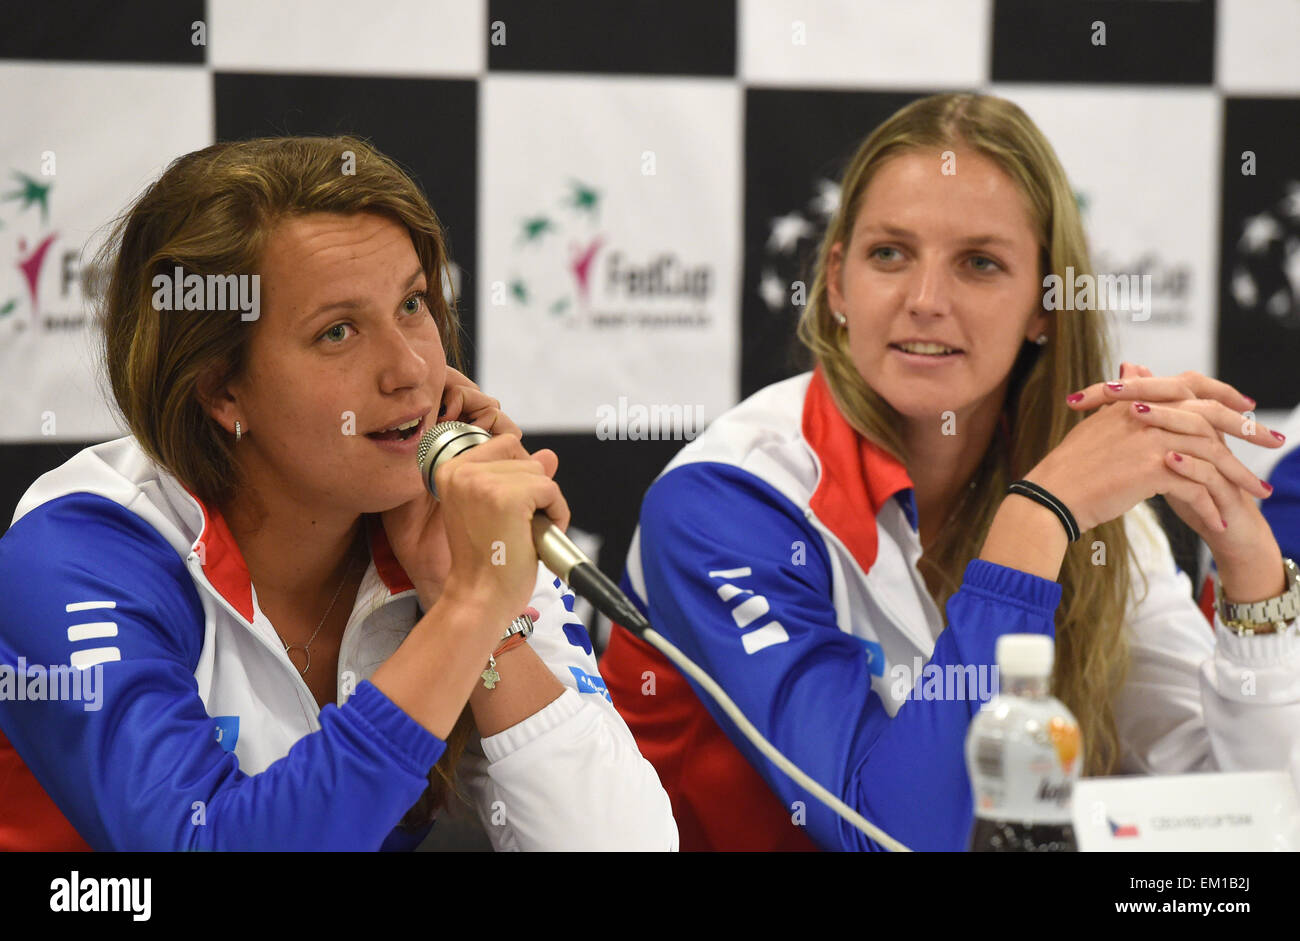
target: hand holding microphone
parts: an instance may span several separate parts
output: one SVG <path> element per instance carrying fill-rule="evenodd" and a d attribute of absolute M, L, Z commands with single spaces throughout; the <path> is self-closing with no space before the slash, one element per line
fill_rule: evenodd
<path fill-rule="evenodd" d="M 427 490 L 422 495 L 382 514 L 383 526 L 395 557 L 418 591 L 422 610 L 431 610 L 447 582 L 452 560 L 445 524 L 445 508 L 443 503 L 432 497 Z M 501 410 L 499 401 L 480 390 L 478 386 L 451 366 L 447 366 L 441 400 L 429 414 L 428 427 L 440 420 L 471 422 L 493 434 L 521 436 L 520 428 Z M 555 455 L 545 450 L 535 456 L 547 469 L 548 476 L 554 473 Z"/>
<path fill-rule="evenodd" d="M 569 521 L 568 505 L 550 477 L 556 469 L 552 464 L 546 472 L 546 482 L 553 490 L 540 483 L 533 489 L 520 489 L 518 496 L 538 499 L 530 513 L 531 545 L 544 565 L 611 620 L 636 633 L 641 634 L 650 625 L 630 601 L 563 532 Z M 485 449 L 496 446 L 496 440 L 479 428 L 459 422 L 443 422 L 424 433 L 417 452 L 417 461 L 426 487 L 436 496 L 445 494 L 450 501 L 453 486 L 459 482 L 452 474 L 458 474 L 459 458 L 467 452 L 483 454 Z M 514 513 L 526 508 L 524 503 L 514 502 L 509 507 Z M 512 439 L 522 456 L 528 456 L 516 439 Z M 475 539 L 480 542 L 485 538 L 481 530 Z M 540 450 L 539 455 L 554 455 Z"/>
<path fill-rule="evenodd" d="M 558 460 L 548 451 L 529 456 L 514 436 L 493 437 L 481 429 L 455 420 L 436 425 L 422 436 L 416 457 L 425 486 L 447 506 L 447 529 L 455 561 L 468 560 L 463 577 L 458 569 L 447 580 L 459 592 L 462 577 L 473 590 L 492 592 L 494 583 L 479 563 L 497 532 L 509 531 L 506 553 L 526 552 L 531 565 L 517 576 L 531 586 L 537 558 L 595 608 L 660 651 L 711 695 L 752 744 L 778 767 L 855 826 L 891 850 L 906 850 L 905 846 L 879 829 L 802 771 L 766 740 L 713 679 L 658 633 L 634 605 L 562 532 L 569 519 L 568 506 L 552 479 Z M 520 468 L 527 456 L 537 471 Z M 481 512 L 472 508 L 479 500 L 486 504 Z M 509 590 L 516 589 L 513 573 L 509 575 Z"/>
<path fill-rule="evenodd" d="M 507 623 L 528 605 L 536 579 L 538 555 L 534 547 L 534 518 L 561 529 L 569 524 L 569 507 L 552 477 L 559 462 L 553 453 L 545 450 L 530 456 L 515 435 L 490 436 L 481 429 L 459 422 L 439 424 L 425 434 L 420 447 L 422 477 L 442 509 L 451 562 L 444 589 L 500 611 L 500 623 Z M 425 445 L 446 437 L 446 427 L 456 426 L 461 446 L 453 449 L 444 446 L 436 450 L 443 458 L 436 461 Z"/>

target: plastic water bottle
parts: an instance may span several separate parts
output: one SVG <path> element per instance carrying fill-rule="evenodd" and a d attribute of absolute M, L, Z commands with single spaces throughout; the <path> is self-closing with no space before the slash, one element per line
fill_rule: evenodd
<path fill-rule="evenodd" d="M 1049 693 L 1054 654 L 1054 640 L 1043 635 L 1013 634 L 999 637 L 996 648 L 1000 693 L 982 707 L 972 720 L 966 742 L 966 759 L 973 790 L 975 820 L 970 843 L 970 851 L 1077 851 L 1071 805 L 1073 789 L 1083 762 L 1083 749 L 1077 721 L 1066 706 Z"/>

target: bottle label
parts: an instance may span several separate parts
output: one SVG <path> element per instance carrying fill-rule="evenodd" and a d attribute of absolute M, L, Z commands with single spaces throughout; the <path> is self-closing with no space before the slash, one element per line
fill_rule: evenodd
<path fill-rule="evenodd" d="M 1068 824 L 1072 822 L 1071 802 L 1073 783 L 1077 776 L 1080 754 L 1078 726 L 1062 716 L 1053 716 L 1042 722 L 1033 722 L 1019 735 L 990 734 L 977 736 L 973 742 L 971 773 L 976 817 L 990 820 L 1013 821 L 1029 824 Z"/>

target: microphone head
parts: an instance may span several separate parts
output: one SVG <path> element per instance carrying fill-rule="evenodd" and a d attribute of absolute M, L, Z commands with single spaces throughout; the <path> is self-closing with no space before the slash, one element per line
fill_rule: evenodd
<path fill-rule="evenodd" d="M 438 467 L 467 450 L 491 439 L 491 435 L 481 428 L 459 421 L 447 421 L 435 425 L 422 436 L 417 449 L 417 463 L 426 486 L 435 497 L 439 497 L 434 481 L 434 475 Z"/>

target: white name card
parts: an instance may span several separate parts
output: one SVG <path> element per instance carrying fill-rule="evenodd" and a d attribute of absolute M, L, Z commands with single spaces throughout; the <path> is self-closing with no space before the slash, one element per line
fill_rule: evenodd
<path fill-rule="evenodd" d="M 1285 771 L 1190 774 L 1166 776 L 1132 776 L 1079 779 L 1072 799 L 1076 837 L 1080 851 L 1103 852 L 1150 851 L 1300 851 L 1300 801 L 1291 774 Z"/>

